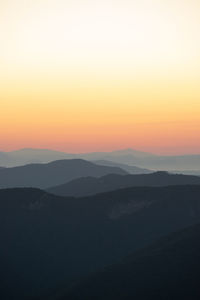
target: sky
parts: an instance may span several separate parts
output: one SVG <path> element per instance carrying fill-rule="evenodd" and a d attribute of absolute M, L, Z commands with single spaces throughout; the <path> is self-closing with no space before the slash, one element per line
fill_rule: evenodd
<path fill-rule="evenodd" d="M 25 147 L 42 148 L 50 148 L 70 152 L 107 151 L 130 147 L 145 151 L 166 154 L 200 153 L 200 0 L 61 0 L 0 0 L 0 151 L 9 151 Z"/>

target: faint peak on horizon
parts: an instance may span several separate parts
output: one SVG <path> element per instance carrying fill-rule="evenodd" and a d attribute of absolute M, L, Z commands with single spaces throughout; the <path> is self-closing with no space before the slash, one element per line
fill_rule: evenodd
<path fill-rule="evenodd" d="M 179 151 L 181 152 L 176 151 L 174 154 L 174 152 L 166 151 L 163 152 L 158 150 L 154 152 L 152 151 L 146 151 L 137 149 L 132 147 L 122 148 L 118 148 L 110 150 L 84 151 L 72 151 L 61 149 L 63 150 L 47 147 L 22 147 L 24 148 L 20 148 L 12 150 L 7 151 L 1 150 L 0 151 L 1 154 L 15 154 L 19 155 L 19 154 L 23 155 L 34 154 L 53 154 L 74 155 L 74 156 L 78 155 L 103 154 L 112 154 L 113 156 L 124 155 L 130 155 L 140 157 L 144 157 L 175 156 L 191 156 L 200 155 L 200 151 L 195 153 L 195 152 L 188 151 L 184 152 Z"/>
<path fill-rule="evenodd" d="M 155 156 L 157 155 L 149 152 L 143 151 L 142 151 L 132 148 L 125 148 L 123 149 L 122 149 L 111 151 L 111 153 L 119 155 L 119 154 L 126 155 L 133 155 L 142 156 L 140 157 L 145 156 Z"/>
<path fill-rule="evenodd" d="M 160 1 L 156 0 L 100 0 L 40 0 L 36 1 L 12 0 L 0 0 L 0 25 L 3 30 L 0 36 L 0 84 L 1 105 L 0 136 L 1 148 L 9 150 L 25 145 L 56 149 L 73 153 L 110 150 L 128 146 L 157 154 L 196 153 L 200 148 L 200 84 L 200 1 L 164 0 Z"/>

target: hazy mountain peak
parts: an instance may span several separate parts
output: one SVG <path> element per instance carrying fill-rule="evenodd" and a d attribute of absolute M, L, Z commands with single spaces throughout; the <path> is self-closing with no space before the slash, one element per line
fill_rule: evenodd
<path fill-rule="evenodd" d="M 112 173 L 123 174 L 121 175 L 127 174 L 127 172 L 118 167 L 103 166 L 97 165 L 91 162 L 81 159 L 66 159 L 64 160 L 57 160 L 52 162 L 44 163 L 33 163 L 22 166 L 12 167 L 14 168 L 1 169 L 0 174 L 0 188 L 19 187 L 32 187 L 47 188 L 53 185 L 63 184 L 69 181 L 80 177 L 91 176 L 96 177 L 100 177 Z"/>
<path fill-rule="evenodd" d="M 23 149 L 14 150 L 16 151 L 12 151 L 9 153 L 17 154 L 21 153 L 22 154 L 36 154 L 41 153 L 39 154 L 45 153 L 43 154 L 48 153 L 61 153 L 65 154 L 65 152 L 58 151 L 50 149 L 36 148 L 21 148 Z"/>
<path fill-rule="evenodd" d="M 102 193 L 115 190 L 120 189 L 139 186 L 159 186 L 188 185 L 200 185 L 200 178 L 196 176 L 181 175 L 171 174 L 167 172 L 163 171 L 153 173 L 149 174 L 129 175 L 113 174 L 107 174 L 101 177 L 97 178 L 87 177 L 75 179 L 64 184 L 54 186 L 48 189 L 49 192 L 60 196 L 73 196 L 77 197 L 93 195 L 98 193 Z"/>
<path fill-rule="evenodd" d="M 126 148 L 124 149 L 116 150 L 111 152 L 112 154 L 125 155 L 134 155 L 142 157 L 145 156 L 145 157 L 148 156 L 157 156 L 154 154 L 150 153 L 141 151 L 131 148 Z"/>

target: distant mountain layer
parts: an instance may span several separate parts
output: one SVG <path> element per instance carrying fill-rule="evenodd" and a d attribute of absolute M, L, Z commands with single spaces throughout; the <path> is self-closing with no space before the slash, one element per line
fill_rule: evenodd
<path fill-rule="evenodd" d="M 179 174 L 192 175 L 199 176 L 200 178 L 200 170 L 192 170 L 188 171 L 185 170 L 181 171 L 173 171 L 174 174 Z"/>
<path fill-rule="evenodd" d="M 44 149 L 23 149 L 19 150 L 10 152 L 0 152 L 0 164 L 1 166 L 10 167 L 20 166 L 22 165 L 36 163 L 46 163 L 51 162 L 56 160 L 71 159 L 75 158 L 75 157 L 72 153 L 72 155 L 62 152 L 52 150 Z"/>
<path fill-rule="evenodd" d="M 32 149 L 26 148 L 15 151 L 9 152 L 0 152 L 0 166 L 11 167 L 18 166 L 27 164 L 36 163 L 46 163 L 51 162 L 56 160 L 71 159 L 86 159 L 90 160 L 101 159 L 107 155 L 112 155 L 110 156 L 117 157 L 123 155 L 136 155 L 139 157 L 151 156 L 151 154 L 130 149 L 118 151 L 108 152 L 85 153 L 76 154 L 61 152 L 53 150 L 45 149 Z"/>
<path fill-rule="evenodd" d="M 122 175 L 112 174 L 104 176 L 99 178 L 89 177 L 79 178 L 69 182 L 62 185 L 56 186 L 48 189 L 48 192 L 52 193 L 56 195 L 65 196 L 72 196 L 79 197 L 93 195 L 99 193 L 106 192 L 122 188 L 137 186 L 157 186 L 180 185 L 200 185 L 200 177 L 194 176 L 182 175 L 178 175 L 170 174 L 166 172 L 156 172 L 151 174 L 135 175 Z"/>
<path fill-rule="evenodd" d="M 140 168 L 144 168 L 150 170 L 156 170 L 175 171 L 173 170 L 182 171 L 200 171 L 200 155 L 193 155 L 171 156 L 164 156 L 154 155 L 140 156 L 134 153 L 130 154 L 122 153 L 118 155 L 113 155 L 113 153 L 102 153 L 94 158 L 88 155 L 83 158 L 90 160 L 106 160 L 111 161 L 117 163 L 140 167 Z"/>
<path fill-rule="evenodd" d="M 175 300 L 179 299 L 183 300 L 196 300 L 200 299 L 200 290 L 199 286 L 200 278 L 200 224 L 188 229 L 170 235 L 166 238 L 160 240 L 152 246 L 137 252 L 130 256 L 125 260 L 118 264 L 111 266 L 92 276 L 68 292 L 63 296 L 58 299 L 63 300 L 91 300 L 95 299 L 104 300 L 108 299 L 113 300 L 135 299 L 142 300 L 158 300 L 162 299 Z"/>
<path fill-rule="evenodd" d="M 73 159 L 78 158 L 85 159 L 90 161 L 94 161 L 101 160 L 113 162 L 119 164 L 124 164 L 132 166 L 136 166 L 140 168 L 154 170 L 162 170 L 171 171 L 175 170 L 180 171 L 200 171 L 200 155 L 193 155 L 171 156 L 161 156 L 143 152 L 132 149 L 128 149 L 110 152 L 81 153 L 77 154 L 73 154 L 56 151 L 45 149 L 23 149 L 18 151 L 8 152 L 0 152 L 0 166 L 10 167 L 28 164 L 31 163 L 47 163 L 56 160 L 69 159 Z"/>
<path fill-rule="evenodd" d="M 30 187 L 47 188 L 53 185 L 58 185 L 79 177 L 88 176 L 100 177 L 101 176 L 112 173 L 121 174 L 127 174 L 125 171 L 117 167 L 101 166 L 88 161 L 86 161 L 79 159 L 72 160 L 64 160 L 56 161 L 46 164 L 32 164 L 19 167 L 0 169 L 0 188 L 21 187 Z"/>
<path fill-rule="evenodd" d="M 132 166 L 124 164 L 119 163 L 106 160 L 98 160 L 94 161 L 96 164 L 103 165 L 119 167 L 123 169 L 129 173 L 132 174 L 146 174 L 153 173 L 153 171 L 148 169 L 141 168 L 134 166 Z"/>
<path fill-rule="evenodd" d="M 54 196 L 37 189 L 20 189 L 0 190 L 0 239 L 1 243 L 0 252 L 0 299 L 6 300 L 29 299 L 33 296 L 40 296 L 40 299 L 51 299 L 48 295 L 56 294 L 71 287 L 84 277 L 103 268 L 108 265 L 116 263 L 131 253 L 145 247 L 163 236 L 186 227 L 200 222 L 200 186 L 174 186 L 172 187 L 142 187 L 125 189 L 85 198 L 66 198 Z M 143 271 L 149 269 L 144 267 L 141 276 L 147 276 Z M 170 251 L 165 261 L 168 262 L 170 258 Z M 167 277 L 173 276 L 170 269 Z M 183 262 L 178 260 L 178 252 L 176 252 L 177 258 L 177 263 Z M 161 274 L 158 270 L 158 281 Z M 128 275 L 124 270 L 124 277 Z M 101 292 L 96 290 L 101 297 Z"/>

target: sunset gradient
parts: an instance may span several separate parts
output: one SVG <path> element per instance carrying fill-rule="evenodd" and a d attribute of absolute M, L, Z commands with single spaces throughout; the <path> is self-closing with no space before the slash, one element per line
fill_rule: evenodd
<path fill-rule="evenodd" d="M 104 0 L 100 1 L 94 0 L 1 0 L 0 7 L 0 150 L 8 151 L 25 147 L 50 148 L 70 152 L 103 151 L 131 147 L 146 151 L 169 154 L 188 153 L 200 153 L 200 0 Z"/>

